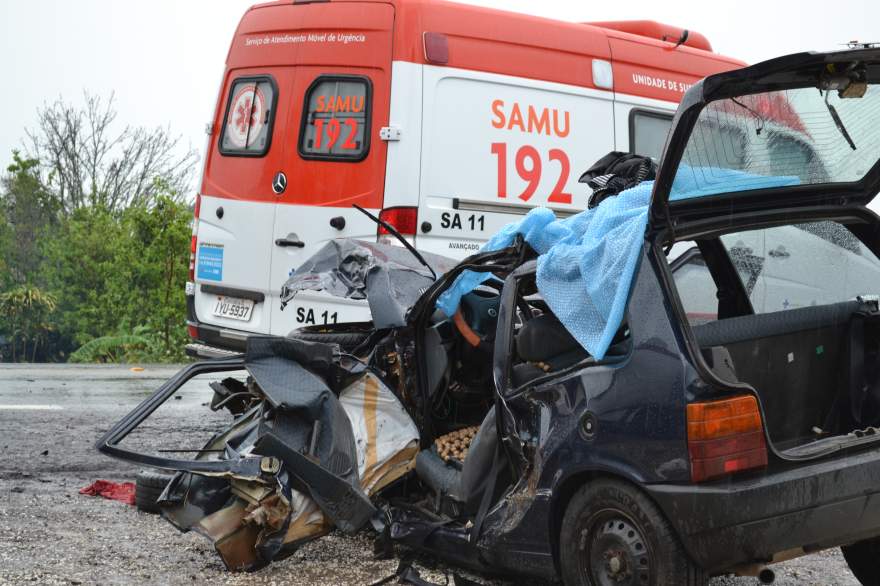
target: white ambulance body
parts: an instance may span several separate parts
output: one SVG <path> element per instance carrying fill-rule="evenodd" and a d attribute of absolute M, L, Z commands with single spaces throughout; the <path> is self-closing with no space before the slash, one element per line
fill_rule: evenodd
<path fill-rule="evenodd" d="M 387 239 L 372 221 L 351 206 L 357 203 L 390 223 L 422 250 L 460 259 L 475 253 L 494 232 L 536 206 L 546 206 L 565 214 L 585 209 L 590 190 L 577 179 L 593 162 L 614 149 L 659 157 L 679 98 L 694 81 L 711 73 L 738 67 L 743 63 L 714 54 L 702 35 L 648 21 L 576 24 L 434 0 L 356 1 L 335 0 L 315 3 L 275 2 L 254 7 L 245 15 L 233 40 L 211 133 L 194 226 L 188 324 L 190 334 L 202 352 L 206 346 L 239 350 L 249 334 L 285 335 L 298 327 L 370 320 L 366 304 L 302 292 L 283 312 L 278 299 L 283 283 L 304 260 L 333 238 Z"/>

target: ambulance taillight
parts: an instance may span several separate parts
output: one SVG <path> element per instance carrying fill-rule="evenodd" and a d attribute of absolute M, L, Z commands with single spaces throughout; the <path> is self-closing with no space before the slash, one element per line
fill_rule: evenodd
<path fill-rule="evenodd" d="M 189 265 L 188 282 L 194 284 L 195 280 L 195 268 L 197 245 L 197 237 L 201 200 L 201 195 L 197 194 L 194 208 L 194 212 L 192 224 L 192 231 L 190 253 Z"/>
<path fill-rule="evenodd" d="M 379 215 L 380 219 L 394 227 L 402 236 L 415 236 L 417 231 L 418 207 L 400 207 L 384 208 Z M 381 224 L 378 228 L 377 237 L 391 234 Z"/>

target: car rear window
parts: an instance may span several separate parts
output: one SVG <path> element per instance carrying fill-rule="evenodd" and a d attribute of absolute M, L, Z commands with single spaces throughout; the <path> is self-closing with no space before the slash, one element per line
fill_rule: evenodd
<path fill-rule="evenodd" d="M 302 157 L 308 159 L 359 161 L 366 157 L 369 152 L 371 84 L 369 78 L 350 76 L 321 76 L 313 82 L 306 93 L 303 111 L 303 120 L 300 131 L 299 152 Z"/>
<path fill-rule="evenodd" d="M 815 87 L 761 93 L 719 100 L 709 104 L 702 110 L 690 135 L 673 186 L 673 192 L 684 198 L 786 186 L 843 183 L 861 181 L 880 159 L 880 135 L 876 131 L 880 118 L 880 86 L 868 85 L 862 98 L 843 98 L 837 90 L 818 91 Z"/>
<path fill-rule="evenodd" d="M 731 233 L 721 236 L 720 240 L 740 279 L 755 314 L 769 313 L 799 308 L 832 304 L 852 300 L 859 296 L 880 294 L 880 259 L 842 223 L 823 221 Z M 718 290 L 703 257 L 693 248 L 670 263 L 681 300 L 691 326 L 717 319 Z"/>
<path fill-rule="evenodd" d="M 233 82 L 227 102 L 220 142 L 220 153 L 229 156 L 263 156 L 269 151 L 274 121 L 277 93 L 275 81 L 267 76 L 239 78 Z"/>

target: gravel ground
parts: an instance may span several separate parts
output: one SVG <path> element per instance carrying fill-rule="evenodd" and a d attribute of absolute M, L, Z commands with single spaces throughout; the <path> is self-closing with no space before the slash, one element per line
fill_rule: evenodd
<path fill-rule="evenodd" d="M 241 585 L 305 584 L 367 585 L 393 573 L 397 560 L 374 561 L 371 536 L 367 531 L 354 537 L 333 533 L 300 549 L 294 556 L 253 574 L 229 574 L 205 538 L 192 534 L 181 534 L 157 516 L 140 513 L 125 504 L 79 495 L 78 490 L 99 478 L 117 481 L 134 480 L 135 468 L 100 455 L 92 448 L 97 437 L 177 369 L 166 367 L 148 367 L 142 372 L 134 372 L 128 367 L 85 367 L 55 366 L 36 368 L 3 365 L 0 374 L 0 584 L 188 584 L 203 583 Z M 194 381 L 180 393 L 181 400 L 170 402 L 136 440 L 151 446 L 159 437 L 165 445 L 192 447 L 193 438 L 203 438 L 221 421 L 210 417 L 202 404 L 210 398 L 204 380 Z M 776 566 L 777 584 L 785 586 L 857 586 L 837 550 L 816 554 Z M 452 570 L 427 558 L 417 564 L 423 578 L 443 584 Z M 723 577 L 712 580 L 712 586 L 744 586 L 758 583 L 752 578 Z M 482 583 L 500 585 L 525 583 L 502 581 L 466 574 Z"/>

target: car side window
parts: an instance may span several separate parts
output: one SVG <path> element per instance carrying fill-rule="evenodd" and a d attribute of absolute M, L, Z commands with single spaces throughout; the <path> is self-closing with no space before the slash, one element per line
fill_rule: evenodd
<path fill-rule="evenodd" d="M 632 110 L 630 117 L 630 138 L 631 152 L 644 156 L 648 156 L 656 160 L 660 159 L 672 122 L 672 116 L 656 112 L 641 110 Z"/>
<path fill-rule="evenodd" d="M 306 91 L 299 140 L 299 155 L 306 159 L 349 161 L 360 161 L 367 156 L 370 144 L 370 118 L 372 87 L 369 78 L 356 76 L 326 75 L 317 78 Z"/>
<path fill-rule="evenodd" d="M 263 156 L 269 151 L 275 115 L 277 96 L 277 87 L 273 79 L 267 76 L 237 78 L 233 83 L 228 97 L 219 146 L 220 153 L 225 156 Z"/>
<path fill-rule="evenodd" d="M 685 245 L 676 245 L 685 250 L 669 263 L 680 298 L 690 325 L 698 325 L 716 320 L 718 315 L 717 287 L 703 257 L 694 243 L 690 242 Z"/>
<path fill-rule="evenodd" d="M 860 295 L 875 295 L 880 293 L 880 260 L 844 225 L 836 222 L 826 221 L 726 234 L 721 240 L 731 259 L 750 298 L 755 313 L 773 312 L 802 307 L 828 304 L 851 300 Z"/>

